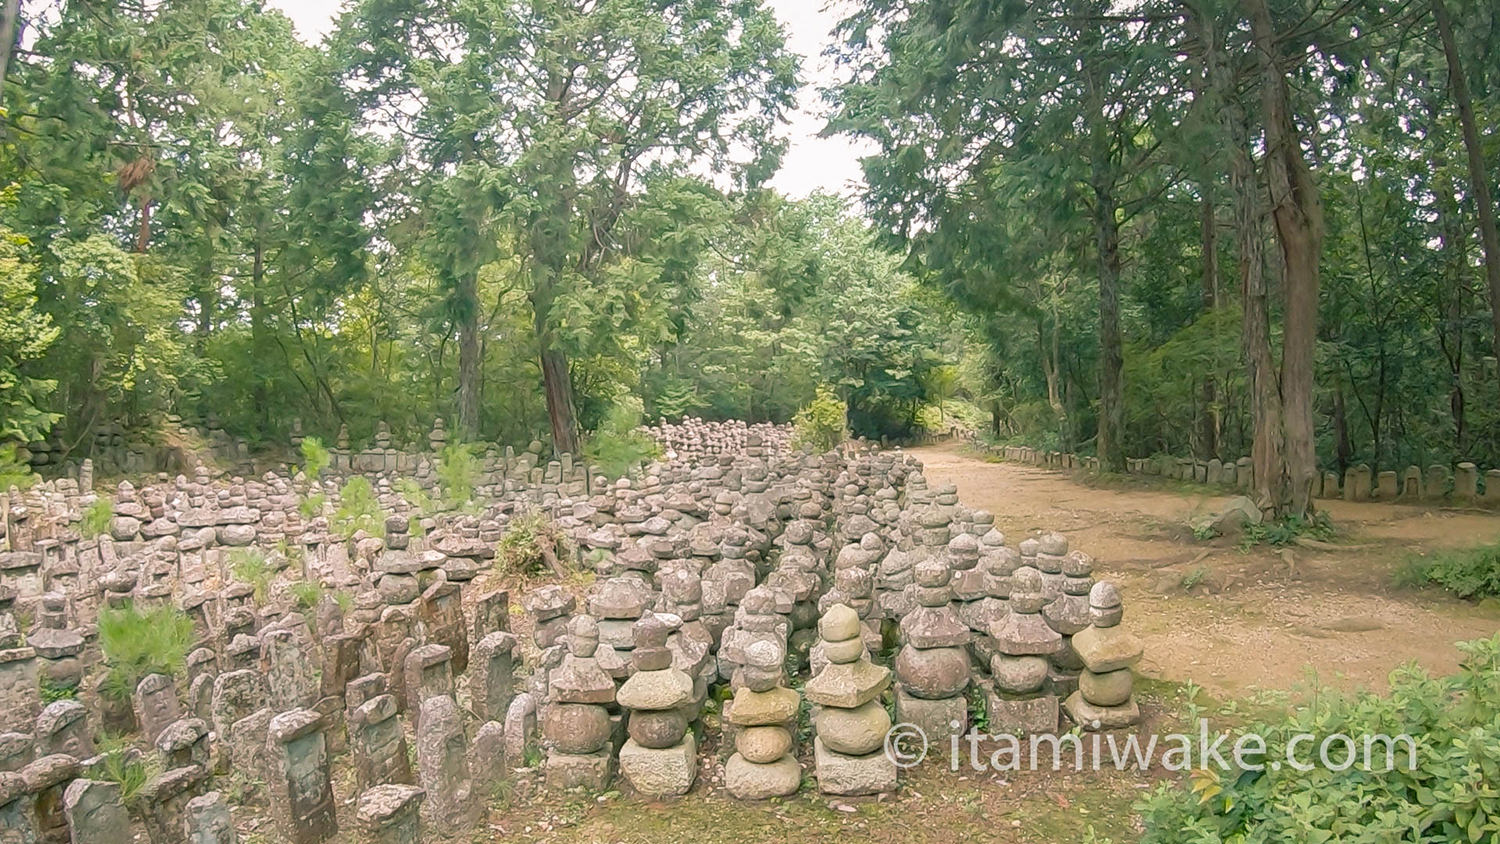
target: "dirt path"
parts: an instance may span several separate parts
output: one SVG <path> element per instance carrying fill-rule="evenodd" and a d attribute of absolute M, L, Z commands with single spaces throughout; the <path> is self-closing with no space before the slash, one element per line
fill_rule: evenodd
<path fill-rule="evenodd" d="M 1068 536 L 1072 545 L 1096 558 L 1096 575 L 1118 580 L 1126 597 L 1127 621 L 1148 643 L 1142 673 L 1166 680 L 1198 682 L 1213 694 L 1239 696 L 1257 689 L 1291 689 L 1315 673 L 1319 681 L 1347 688 L 1382 688 L 1391 669 L 1412 659 L 1434 672 L 1449 672 L 1457 665 L 1456 641 L 1491 636 L 1500 628 L 1500 606 L 1462 602 L 1434 590 L 1412 591 L 1392 587 L 1392 574 L 1412 552 L 1476 544 L 1500 538 L 1500 515 L 1384 504 L 1322 503 L 1346 536 L 1339 541 L 1368 547 L 1344 552 L 1241 550 L 1224 539 L 1211 544 L 1195 540 L 1186 526 L 1191 516 L 1212 510 L 1228 498 L 1196 494 L 1190 486 L 1130 489 L 1093 488 L 1076 482 L 1067 474 L 1016 464 L 987 462 L 954 444 L 913 449 L 932 484 L 956 483 L 964 504 L 993 511 L 996 525 L 1013 543 L 1030 532 L 1050 528 Z"/>

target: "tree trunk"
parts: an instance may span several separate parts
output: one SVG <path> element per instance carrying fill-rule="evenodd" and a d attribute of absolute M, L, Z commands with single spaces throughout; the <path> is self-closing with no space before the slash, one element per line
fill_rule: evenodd
<path fill-rule="evenodd" d="M 261 430 L 265 432 L 271 420 L 271 410 L 266 381 L 271 354 L 268 321 L 269 315 L 264 296 L 265 269 L 263 243 L 258 231 L 254 246 L 252 264 L 251 340 L 254 357 L 252 364 L 252 399 L 259 417 Z"/>
<path fill-rule="evenodd" d="M 1238 273 L 1242 312 L 1241 333 L 1242 351 L 1247 371 L 1252 427 L 1250 437 L 1254 499 L 1261 509 L 1279 513 L 1287 499 L 1280 386 L 1271 345 L 1269 296 L 1266 286 L 1261 218 L 1256 198 L 1258 178 L 1252 153 L 1250 127 L 1234 76 L 1210 10 L 1200 9 L 1196 3 L 1183 3 L 1203 48 L 1207 110 L 1218 118 L 1220 135 L 1229 154 L 1229 169 L 1238 257 Z"/>
<path fill-rule="evenodd" d="M 579 454 L 579 437 L 571 378 L 566 353 L 561 349 L 549 324 L 550 311 L 555 299 L 555 291 L 552 271 L 543 267 L 540 261 L 534 275 L 536 280 L 532 298 L 535 328 L 548 415 L 554 453 Z"/>
<path fill-rule="evenodd" d="M 1205 178 L 1201 185 L 1200 216 L 1200 232 L 1203 267 L 1201 296 L 1203 311 L 1207 313 L 1218 307 L 1220 303 L 1216 221 L 1212 178 Z M 1214 373 L 1210 371 L 1203 375 L 1198 437 L 1198 455 L 1204 459 L 1210 459 L 1217 456 L 1219 447 L 1218 436 L 1217 392 Z"/>
<path fill-rule="evenodd" d="M 477 271 L 465 271 L 454 287 L 454 310 L 458 343 L 457 426 L 461 440 L 474 441 L 479 435 L 482 361 L 480 351 L 479 324 L 479 307 L 477 293 Z"/>
<path fill-rule="evenodd" d="M 1119 232 L 1116 201 L 1113 192 L 1113 181 L 1107 177 L 1106 165 L 1096 164 L 1094 223 L 1099 277 L 1100 403 L 1096 447 L 1101 470 L 1105 472 L 1121 472 L 1125 468 L 1121 441 L 1124 423 L 1123 392 L 1123 343 L 1119 320 L 1120 298 L 1119 285 L 1120 279 Z"/>
<path fill-rule="evenodd" d="M 1491 309 L 1494 354 L 1500 362 L 1500 232 L 1497 228 L 1496 214 L 1471 97 L 1455 40 L 1445 0 L 1432 0 L 1432 7 L 1447 63 L 1452 94 L 1458 109 L 1467 158 L 1471 187 L 1477 209 Z"/>
<path fill-rule="evenodd" d="M 1281 372 L 1281 392 L 1289 500 L 1281 515 L 1307 519 L 1313 512 L 1312 490 L 1317 471 L 1314 443 L 1313 394 L 1319 291 L 1319 264 L 1323 231 L 1321 202 L 1301 149 L 1301 136 L 1292 119 L 1289 90 L 1280 55 L 1280 47 L 1266 0 L 1245 0 L 1256 48 L 1261 54 L 1261 89 L 1270 205 L 1283 260 L 1284 282 L 1283 350 Z"/>
<path fill-rule="evenodd" d="M 19 8 L 19 0 L 4 0 L 3 13 L 0 13 L 0 88 L 2 88 L 7 74 L 10 60 L 17 38 L 17 23 Z"/>

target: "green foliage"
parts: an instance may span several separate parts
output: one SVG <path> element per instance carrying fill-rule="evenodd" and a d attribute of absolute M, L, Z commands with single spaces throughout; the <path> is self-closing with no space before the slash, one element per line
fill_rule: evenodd
<path fill-rule="evenodd" d="M 1429 555 L 1411 557 L 1398 574 L 1398 580 L 1406 585 L 1437 585 L 1463 598 L 1500 597 L 1500 542 L 1466 549 L 1435 552 Z"/>
<path fill-rule="evenodd" d="M 104 607 L 99 614 L 99 639 L 108 670 L 101 692 L 116 700 L 130 700 L 140 680 L 151 674 L 162 674 L 173 677 L 181 675 L 185 667 L 185 657 L 195 641 L 195 631 L 191 620 L 180 610 L 171 606 L 160 606 L 142 611 L 130 603 L 122 607 Z"/>
<path fill-rule="evenodd" d="M 436 468 L 443 504 L 448 508 L 461 508 L 470 504 L 473 500 L 475 488 L 479 481 L 482 467 L 474 446 L 464 443 L 450 443 L 445 446 L 439 457 Z"/>
<path fill-rule="evenodd" d="M 17 445 L 13 443 L 0 445 L 0 489 L 8 490 L 12 485 L 22 489 L 26 489 L 33 485 L 38 479 L 37 473 L 32 472 L 29 465 L 21 463 L 17 458 Z"/>
<path fill-rule="evenodd" d="M 122 803 L 128 805 L 139 797 L 149 780 L 158 772 L 160 766 L 153 761 L 154 755 L 140 753 L 126 737 L 107 737 L 100 742 L 101 760 L 95 775 L 101 780 L 119 784 Z"/>
<path fill-rule="evenodd" d="M 317 493 L 303 498 L 299 503 L 298 507 L 300 515 L 305 518 L 313 518 L 321 514 L 327 503 L 327 496 L 321 493 Z"/>
<path fill-rule="evenodd" d="M 793 420 L 794 435 L 792 444 L 796 447 L 808 447 L 819 453 L 831 450 L 844 441 L 847 429 L 846 425 L 847 405 L 836 397 L 831 388 L 820 386 L 813 401 L 798 411 Z"/>
<path fill-rule="evenodd" d="M 617 399 L 602 423 L 586 441 L 585 456 L 590 466 L 597 466 L 608 478 L 617 478 L 660 455 L 660 446 L 640 429 L 643 419 L 643 403 L 638 397 L 626 395 Z"/>
<path fill-rule="evenodd" d="M 315 607 L 325 594 L 325 590 L 320 582 L 309 580 L 293 582 L 288 586 L 287 591 L 301 610 L 309 610 Z"/>
<path fill-rule="evenodd" d="M 1353 736 L 1357 752 L 1363 754 L 1363 736 L 1411 736 L 1415 742 L 1416 767 L 1411 766 L 1405 746 L 1397 743 L 1393 759 L 1387 757 L 1384 743 L 1375 742 L 1369 771 L 1360 763 L 1343 772 L 1320 767 L 1303 773 L 1286 764 L 1260 771 L 1210 769 L 1196 772 L 1191 783 L 1163 783 L 1137 806 L 1145 823 L 1142 844 L 1166 844 L 1295 841 L 1491 842 L 1500 830 L 1500 797 L 1492 787 L 1500 773 L 1500 637 L 1458 644 L 1463 656 L 1458 674 L 1434 679 L 1412 664 L 1391 673 L 1389 694 L 1358 693 L 1347 697 L 1325 689 L 1281 719 L 1244 725 L 1242 732 L 1265 738 L 1265 762 L 1288 759 L 1287 745 L 1299 734 Z M 1317 742 L 1302 742 L 1295 757 L 1302 763 L 1316 760 Z M 1342 763 L 1342 746 L 1334 744 L 1332 762 Z"/>
<path fill-rule="evenodd" d="M 109 498 L 101 496 L 95 499 L 90 505 L 83 510 L 79 528 L 81 535 L 86 539 L 94 539 L 107 531 L 113 515 L 113 506 Z"/>
<path fill-rule="evenodd" d="M 29 239 L 0 224 L 0 443 L 13 439 L 28 441 L 40 438 L 61 415 L 47 411 L 42 402 L 55 388 L 56 381 L 32 377 L 23 372 L 23 366 L 44 356 L 60 334 L 50 316 L 37 310 L 36 280 L 38 265 L 31 252 Z M 0 475 L 13 475 L 14 455 L 0 454 Z M 13 185 L 0 192 L 0 208 L 13 205 L 17 187 Z"/>
<path fill-rule="evenodd" d="M 299 448 L 303 461 L 302 471 L 309 480 L 316 481 L 330 464 L 332 459 L 329 451 L 317 437 L 304 437 Z"/>
<path fill-rule="evenodd" d="M 502 574 L 524 578 L 550 574 L 552 570 L 548 562 L 548 556 L 564 565 L 573 558 L 575 552 L 567 535 L 541 511 L 530 511 L 516 515 L 506 527 L 506 531 L 496 546 L 495 567 Z"/>
<path fill-rule="evenodd" d="M 253 599 L 257 605 L 264 605 L 269 595 L 270 586 L 275 577 L 276 571 L 262 550 L 253 548 L 234 548 L 230 553 L 230 571 L 233 578 L 237 581 L 251 585 L 254 590 Z"/>
<path fill-rule="evenodd" d="M 346 539 L 352 537 L 354 533 L 361 530 L 371 535 L 384 536 L 384 514 L 376 500 L 373 485 L 363 476 L 353 476 L 341 488 L 339 505 L 332 519 L 332 526 L 337 533 Z"/>
<path fill-rule="evenodd" d="M 1293 516 L 1263 521 L 1259 524 L 1245 524 L 1241 543 L 1242 547 L 1249 547 L 1257 545 L 1266 545 L 1281 547 L 1295 544 L 1298 539 L 1304 537 L 1321 541 L 1327 541 L 1335 536 L 1335 528 L 1328 514 L 1320 511 L 1309 520 Z"/>
<path fill-rule="evenodd" d="M 79 689 L 78 685 L 60 685 L 53 683 L 48 677 L 40 677 L 39 682 L 39 695 L 43 706 L 61 700 L 73 700 L 78 697 Z"/>

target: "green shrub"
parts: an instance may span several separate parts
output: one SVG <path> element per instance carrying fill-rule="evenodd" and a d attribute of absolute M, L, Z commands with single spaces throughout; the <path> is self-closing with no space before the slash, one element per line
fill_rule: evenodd
<path fill-rule="evenodd" d="M 101 762 L 94 770 L 94 775 L 103 780 L 120 785 L 122 802 L 128 805 L 138 797 L 147 783 L 158 771 L 158 766 L 149 761 L 154 757 L 138 752 L 126 738 L 106 736 L 101 742 Z"/>
<path fill-rule="evenodd" d="M 113 515 L 112 503 L 108 498 L 100 496 L 83 511 L 79 529 L 82 536 L 86 539 L 94 539 L 107 531 Z"/>
<path fill-rule="evenodd" d="M 1291 545 L 1303 537 L 1325 541 L 1335 537 L 1335 529 L 1326 512 L 1317 512 L 1310 520 L 1292 516 L 1251 525 L 1245 525 L 1241 543 L 1243 547 L 1258 545 L 1269 545 L 1279 547 Z"/>
<path fill-rule="evenodd" d="M 22 463 L 16 458 L 17 446 L 14 442 L 0 445 L 0 491 L 8 490 L 12 485 L 24 490 L 32 486 L 40 478 L 37 474 L 31 471 L 30 466 Z"/>
<path fill-rule="evenodd" d="M 77 698 L 79 690 L 77 685 L 61 685 L 54 683 L 46 677 L 40 677 L 38 685 L 38 689 L 41 702 L 44 706 L 60 700 L 71 700 Z"/>
<path fill-rule="evenodd" d="M 1479 598 L 1500 596 L 1500 543 L 1466 549 L 1437 552 L 1430 556 L 1413 556 L 1398 574 L 1398 580 L 1406 585 L 1438 585 L 1464 598 Z"/>
<path fill-rule="evenodd" d="M 327 496 L 320 493 L 305 497 L 299 504 L 299 512 L 305 518 L 311 519 L 321 514 L 327 501 Z"/>
<path fill-rule="evenodd" d="M 129 700 L 140 680 L 151 674 L 180 675 L 185 667 L 185 657 L 195 641 L 195 631 L 192 621 L 181 611 L 171 606 L 161 606 L 142 611 L 130 603 L 122 607 L 104 607 L 99 616 L 99 641 L 108 669 L 102 692 L 115 700 Z"/>
<path fill-rule="evenodd" d="M 333 517 L 333 527 L 345 540 L 361 529 L 370 535 L 384 536 L 384 515 L 376 499 L 373 487 L 368 480 L 356 475 L 345 483 L 340 492 L 340 504 Z"/>
<path fill-rule="evenodd" d="M 1348 696 L 1320 690 L 1310 704 L 1296 708 L 1282 719 L 1247 725 L 1241 735 L 1256 734 L 1265 740 L 1264 770 L 1221 770 L 1216 764 L 1195 772 L 1189 783 L 1163 784 L 1137 806 L 1144 820 L 1144 844 L 1259 842 L 1494 842 L 1500 827 L 1500 646 L 1500 637 L 1459 644 L 1463 657 L 1458 675 L 1434 679 L 1412 664 L 1391 673 L 1389 694 L 1382 696 L 1366 692 Z M 1365 736 L 1413 737 L 1417 765 L 1412 766 L 1407 745 L 1397 743 L 1392 766 L 1382 743 L 1376 741 L 1368 770 L 1362 760 L 1342 772 L 1319 767 L 1301 772 L 1286 764 L 1288 743 L 1302 733 L 1316 737 L 1315 742 L 1298 741 L 1295 759 L 1313 761 L 1324 738 L 1337 735 L 1353 737 L 1357 753 L 1362 756 Z M 1339 742 L 1329 751 L 1333 763 L 1343 763 L 1345 745 Z M 1233 736 L 1220 754 L 1233 764 Z"/>
<path fill-rule="evenodd" d="M 230 568 L 232 576 L 238 581 L 251 585 L 254 590 L 254 600 L 257 605 L 264 604 L 269 594 L 270 585 L 275 576 L 275 570 L 261 550 L 254 548 L 238 548 L 230 551 Z"/>
<path fill-rule="evenodd" d="M 396 491 L 418 512 L 413 520 L 419 521 L 421 516 L 431 515 L 434 511 L 434 503 L 431 497 L 414 478 L 405 477 L 398 480 L 395 485 Z"/>
<path fill-rule="evenodd" d="M 504 534 L 496 547 L 495 566 L 501 573 L 512 576 L 527 577 L 550 573 L 551 569 L 546 558 L 550 552 L 560 563 L 570 559 L 574 553 L 569 538 L 544 514 L 536 510 L 516 515 L 508 525 Z"/>
<path fill-rule="evenodd" d="M 847 405 L 837 397 L 830 387 L 819 386 L 813 401 L 798 411 L 793 420 L 794 434 L 792 444 L 796 448 L 809 447 L 817 452 L 825 452 L 833 449 L 846 439 L 846 425 Z"/>
<path fill-rule="evenodd" d="M 316 581 L 306 580 L 292 583 L 287 590 L 301 610 L 310 610 L 316 606 L 324 594 L 324 587 Z"/>
<path fill-rule="evenodd" d="M 331 454 L 318 437 L 307 437 L 302 440 L 299 448 L 303 461 L 302 473 L 311 481 L 316 481 L 322 473 L 331 463 Z"/>
<path fill-rule="evenodd" d="M 596 467 L 609 478 L 618 478 L 631 470 L 660 456 L 660 446 L 640 429 L 644 416 L 642 399 L 633 395 L 627 395 L 615 400 L 603 421 L 588 439 L 584 447 L 584 455 L 589 465 Z"/>
<path fill-rule="evenodd" d="M 445 506 L 451 509 L 463 507 L 471 502 L 480 477 L 481 465 L 472 445 L 461 443 L 450 443 L 441 451 L 436 467 L 436 472 L 440 486 L 442 500 Z"/>

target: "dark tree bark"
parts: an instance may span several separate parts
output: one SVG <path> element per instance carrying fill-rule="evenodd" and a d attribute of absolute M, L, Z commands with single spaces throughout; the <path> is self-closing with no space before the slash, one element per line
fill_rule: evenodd
<path fill-rule="evenodd" d="M 1260 53 L 1262 115 L 1265 130 L 1266 170 L 1270 206 L 1283 262 L 1284 315 L 1281 378 L 1282 421 L 1289 499 L 1280 514 L 1305 519 L 1313 513 L 1312 489 L 1317 470 L 1314 442 L 1313 392 L 1319 289 L 1319 268 L 1323 231 L 1322 206 L 1301 148 L 1301 135 L 1292 118 L 1289 88 L 1277 33 L 1266 0 L 1245 0 L 1256 50 Z"/>
<path fill-rule="evenodd" d="M 477 273 L 466 271 L 456 285 L 454 295 L 455 319 L 458 343 L 457 425 L 461 440 L 472 441 L 478 438 L 481 397 L 481 363 L 479 328 L 479 310 L 477 290 Z"/>
<path fill-rule="evenodd" d="M 1490 298 L 1493 333 L 1493 347 L 1496 358 L 1500 361 L 1500 232 L 1497 228 L 1496 213 L 1471 97 L 1454 36 L 1445 0 L 1432 0 L 1432 7 L 1448 68 L 1451 92 L 1458 110 L 1467 159 L 1472 192 L 1476 206 L 1484 255 L 1485 272 Z"/>
<path fill-rule="evenodd" d="M 1100 403 L 1096 447 L 1101 469 L 1106 472 L 1123 472 L 1124 462 L 1121 440 L 1124 426 L 1123 342 L 1120 324 L 1120 270 L 1118 208 L 1108 164 L 1096 161 L 1094 219 L 1099 281 Z"/>

